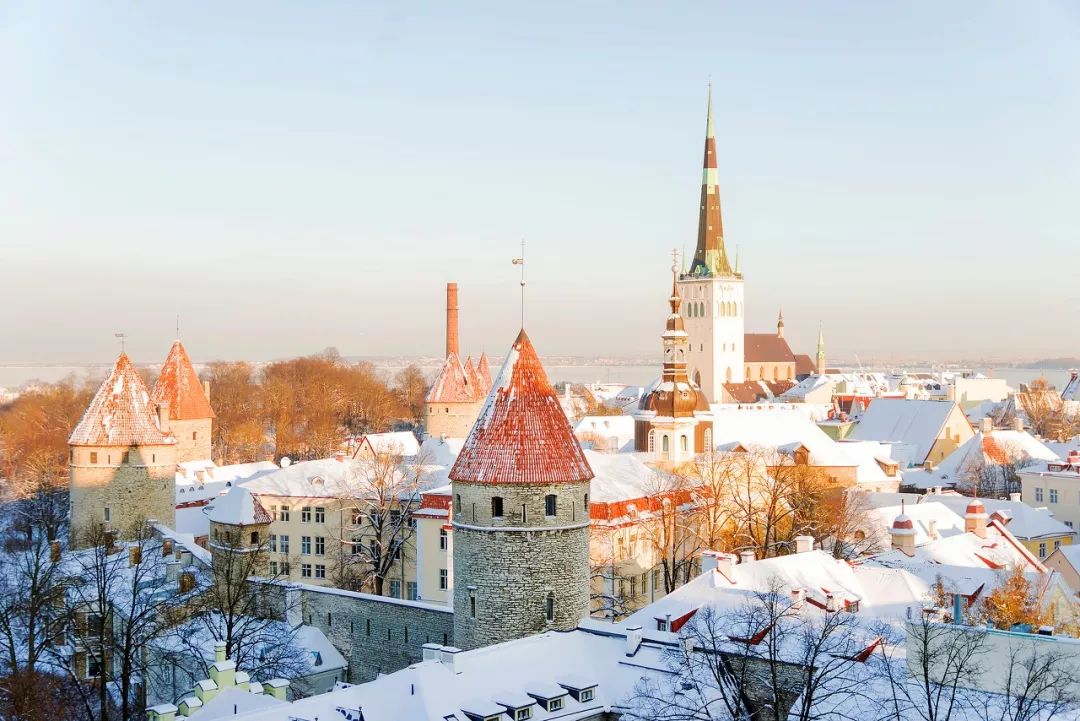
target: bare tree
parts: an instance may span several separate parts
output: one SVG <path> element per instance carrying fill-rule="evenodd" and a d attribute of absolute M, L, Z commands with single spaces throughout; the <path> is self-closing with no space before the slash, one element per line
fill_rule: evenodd
<path fill-rule="evenodd" d="M 634 611 L 632 601 L 624 592 L 620 592 L 619 582 L 622 578 L 619 569 L 623 559 L 619 558 L 614 540 L 617 534 L 622 532 L 621 528 L 603 528 L 598 530 L 594 527 L 591 533 L 589 548 L 590 554 L 590 591 L 591 613 L 615 620 L 620 620 Z"/>
<path fill-rule="evenodd" d="M 689 579 L 695 567 L 701 539 L 694 531 L 695 522 L 694 503 L 692 488 L 686 476 L 666 471 L 656 471 L 646 483 L 644 502 L 648 504 L 647 508 L 630 510 L 635 523 L 634 529 L 642 541 L 646 543 L 655 568 L 658 572 L 665 593 L 669 593 Z"/>
<path fill-rule="evenodd" d="M 422 453 L 412 458 L 404 458 L 396 452 L 379 452 L 370 457 L 350 461 L 343 486 L 337 497 L 341 515 L 335 562 L 331 568 L 331 576 L 336 585 L 345 588 L 366 589 L 383 596 L 385 583 L 396 569 L 412 557 L 415 526 L 413 515 L 419 507 L 422 489 L 427 477 L 425 457 Z"/>
<path fill-rule="evenodd" d="M 1032 463 L 1033 459 L 1023 449 L 1011 444 L 1003 444 L 1001 457 L 988 459 L 982 456 L 975 461 L 967 464 L 961 469 L 958 485 L 959 489 L 968 494 L 989 498 L 1006 498 L 1012 493 L 1019 493 L 1021 489 L 1021 480 L 1018 472 Z"/>
<path fill-rule="evenodd" d="M 3 658 L 0 667 L 6 676 L 24 671 L 36 672 L 40 660 L 50 655 L 50 649 L 56 639 L 63 631 L 63 606 L 65 581 L 59 555 L 59 546 L 53 547 L 42 533 L 37 533 L 26 544 L 6 551 L 0 563 L 5 567 L 0 576 L 0 650 Z"/>
<path fill-rule="evenodd" d="M 126 535 L 128 539 L 122 546 L 116 544 L 114 532 L 101 527 L 83 532 L 85 549 L 71 555 L 66 567 L 69 574 L 66 612 L 78 646 L 82 651 L 68 658 L 67 669 L 78 688 L 89 716 L 103 721 L 132 718 L 138 710 L 141 681 L 147 673 L 145 646 L 167 628 L 175 608 L 184 601 L 182 597 L 169 589 L 160 539 L 155 538 L 146 523 L 136 523 Z M 97 669 L 97 678 L 88 679 L 80 666 L 83 661 Z"/>
<path fill-rule="evenodd" d="M 987 694 L 981 698 L 982 718 L 1000 721 L 1046 721 L 1066 715 L 1076 717 L 1078 698 L 1074 682 L 1078 671 L 1076 663 L 1056 649 L 1038 649 L 1038 639 L 1025 639 L 1019 637 L 1011 643 L 1006 659 L 999 659 L 1008 664 L 1003 681 L 993 694 Z"/>

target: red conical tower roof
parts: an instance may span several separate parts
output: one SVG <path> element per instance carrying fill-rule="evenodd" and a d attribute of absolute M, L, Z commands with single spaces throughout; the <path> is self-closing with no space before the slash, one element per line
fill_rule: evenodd
<path fill-rule="evenodd" d="M 594 476 L 527 334 L 522 329 L 494 382 L 486 401 L 449 474 L 452 481 L 500 484 L 542 484 L 587 482 Z"/>
<path fill-rule="evenodd" d="M 425 398 L 427 403 L 453 403 L 474 401 L 478 400 L 482 391 L 474 391 L 472 382 L 459 358 L 456 354 L 452 354 L 447 357 L 439 374 L 430 388 Z"/>
<path fill-rule="evenodd" d="M 482 353 L 477 366 L 477 371 L 480 378 L 482 392 L 486 395 L 489 391 L 492 384 L 489 363 L 486 353 Z"/>
<path fill-rule="evenodd" d="M 134 366 L 126 354 L 121 353 L 109 377 L 103 382 L 68 441 L 69 445 L 90 446 L 129 446 L 174 444 L 175 440 L 171 433 L 162 433 L 157 425 L 156 405 Z"/>
<path fill-rule="evenodd" d="M 152 393 L 153 400 L 158 403 L 168 403 L 170 418 L 174 420 L 210 419 L 216 418 L 214 413 L 188 355 L 180 340 L 176 340 L 171 348 Z"/>

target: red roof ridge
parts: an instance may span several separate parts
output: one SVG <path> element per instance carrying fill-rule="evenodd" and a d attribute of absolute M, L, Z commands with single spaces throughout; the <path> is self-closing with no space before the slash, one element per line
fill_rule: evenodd
<path fill-rule="evenodd" d="M 554 390 L 547 378 L 536 351 L 523 329 L 517 337 L 449 474 L 450 480 L 482 483 L 539 484 L 588 482 L 594 476 Z"/>
<path fill-rule="evenodd" d="M 169 404 L 169 415 L 171 420 L 212 419 L 216 416 L 203 390 L 202 385 L 181 340 L 175 340 L 172 346 L 153 389 L 152 396 L 157 403 L 165 402 Z"/>

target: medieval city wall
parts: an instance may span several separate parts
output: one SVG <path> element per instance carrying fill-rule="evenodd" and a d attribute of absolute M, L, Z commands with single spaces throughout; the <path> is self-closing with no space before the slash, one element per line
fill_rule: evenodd
<path fill-rule="evenodd" d="M 204 460 L 210 460 L 212 452 L 212 419 L 193 419 L 191 420 L 170 420 L 170 428 L 177 440 L 176 451 L 176 463 Z"/>

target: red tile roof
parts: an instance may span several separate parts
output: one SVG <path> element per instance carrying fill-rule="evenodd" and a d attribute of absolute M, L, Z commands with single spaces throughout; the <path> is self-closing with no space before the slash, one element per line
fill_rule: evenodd
<path fill-rule="evenodd" d="M 158 403 L 165 402 L 169 404 L 169 415 L 172 420 L 211 419 L 216 417 L 184 347 L 180 341 L 176 339 L 166 359 L 152 393 L 153 400 Z"/>
<path fill-rule="evenodd" d="M 477 371 L 486 394 L 487 390 L 489 390 L 492 384 L 492 380 L 490 372 L 489 362 L 486 353 L 482 353 L 477 366 Z"/>
<path fill-rule="evenodd" d="M 472 402 L 482 400 L 487 389 L 476 387 L 475 370 L 472 379 L 457 354 L 451 354 L 446 359 L 442 369 L 429 390 L 425 400 L 429 403 L 447 403 Z"/>
<path fill-rule="evenodd" d="M 814 374 L 816 370 L 816 363 L 808 354 L 797 354 L 794 356 L 796 367 L 795 372 L 797 376 L 808 375 Z"/>
<path fill-rule="evenodd" d="M 744 359 L 746 363 L 775 362 L 796 362 L 795 357 L 786 340 L 774 333 L 744 333 Z"/>
<path fill-rule="evenodd" d="M 754 403 L 774 398 L 796 386 L 793 381 L 783 380 L 779 381 L 746 381 L 739 383 L 724 383 L 723 388 L 730 395 L 732 402 L 741 403 Z"/>
<path fill-rule="evenodd" d="M 497 377 L 480 413 L 449 474 L 450 480 L 483 483 L 512 484 L 587 483 L 594 475 L 586 459 L 527 334 L 521 330 Z"/>
<path fill-rule="evenodd" d="M 129 358 L 122 352 L 108 378 L 102 383 L 79 423 L 72 432 L 68 441 L 69 445 L 88 446 L 115 446 L 168 445 L 177 442 L 171 433 L 162 433 L 157 426 L 156 406 L 149 392 Z"/>

